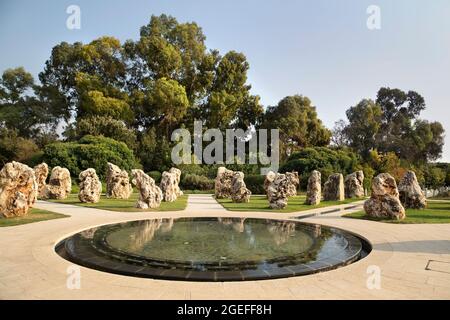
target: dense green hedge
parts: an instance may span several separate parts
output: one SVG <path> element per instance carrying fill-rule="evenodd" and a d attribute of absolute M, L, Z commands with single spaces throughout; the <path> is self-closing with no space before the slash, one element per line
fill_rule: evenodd
<path fill-rule="evenodd" d="M 88 135 L 76 142 L 60 142 L 47 145 L 44 150 L 43 160 L 51 167 L 59 166 L 67 168 L 73 177 L 78 177 L 80 172 L 88 168 L 94 168 L 102 180 L 105 176 L 107 162 L 111 162 L 128 171 L 132 169 L 141 167 L 134 157 L 133 152 L 129 149 L 125 143 L 101 136 L 92 136 Z"/>
<path fill-rule="evenodd" d="M 159 184 L 161 180 L 162 174 L 161 172 L 157 171 L 151 171 L 147 173 L 149 176 L 155 180 L 155 183 Z"/>
<path fill-rule="evenodd" d="M 180 185 L 181 184 L 181 189 L 194 190 L 210 190 L 214 189 L 214 180 L 206 177 L 194 174 L 186 174 L 182 177 Z"/>
<path fill-rule="evenodd" d="M 264 185 L 265 176 L 261 175 L 245 175 L 244 180 L 245 183 L 247 188 L 253 193 L 251 194 L 265 194 Z"/>
<path fill-rule="evenodd" d="M 317 147 L 313 148 L 305 148 L 300 151 L 293 154 L 289 157 L 285 164 L 280 167 L 280 172 L 297 171 L 300 177 L 300 188 L 304 190 L 306 189 L 308 178 L 313 170 L 317 170 L 321 172 L 322 176 L 322 182 L 326 181 L 329 175 L 336 173 L 348 174 L 356 170 L 359 164 L 358 157 L 354 152 L 344 149 L 333 149 L 325 147 Z"/>

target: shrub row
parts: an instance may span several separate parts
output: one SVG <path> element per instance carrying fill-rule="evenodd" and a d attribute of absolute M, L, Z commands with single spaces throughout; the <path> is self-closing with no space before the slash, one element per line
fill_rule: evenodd
<path fill-rule="evenodd" d="M 194 174 L 186 174 L 182 177 L 180 185 L 181 184 L 181 189 L 196 190 L 210 190 L 214 189 L 214 180 L 206 177 Z"/>
<path fill-rule="evenodd" d="M 246 175 L 244 178 L 244 183 L 245 181 L 246 186 L 252 193 L 253 194 L 265 194 L 264 185 L 265 176 L 261 175 Z"/>
<path fill-rule="evenodd" d="M 133 152 L 129 149 L 125 143 L 101 136 L 91 136 L 89 135 L 84 137 L 77 142 L 63 142 L 53 143 L 46 146 L 42 158 L 50 167 L 60 166 L 64 166 L 70 171 L 72 176 L 77 177 L 80 172 L 88 168 L 94 168 L 101 179 L 105 178 L 107 162 L 111 162 L 128 171 L 132 169 L 141 167 L 134 157 Z"/>

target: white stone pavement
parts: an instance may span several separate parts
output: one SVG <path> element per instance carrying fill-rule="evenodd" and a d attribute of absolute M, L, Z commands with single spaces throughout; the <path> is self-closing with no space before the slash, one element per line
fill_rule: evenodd
<path fill-rule="evenodd" d="M 187 210 L 175 212 L 135 212 L 121 213 L 39 201 L 36 207 L 69 215 L 71 217 L 17 226 L 0 228 L 0 299 L 450 299 L 450 224 L 400 225 L 344 218 L 339 215 L 358 209 L 347 210 L 306 218 L 305 222 L 318 223 L 342 228 L 357 233 L 370 241 L 374 248 L 370 255 L 354 264 L 331 271 L 306 276 L 272 280 L 210 283 L 145 279 L 116 275 L 81 267 L 81 288 L 70 290 L 66 284 L 68 278 L 67 269 L 72 264 L 54 253 L 54 245 L 69 235 L 93 226 L 124 221 L 162 217 L 209 216 L 287 218 L 332 209 L 328 208 L 307 212 L 283 214 L 266 212 L 232 212 L 224 210 L 210 195 L 190 195 Z M 367 284 L 369 275 L 367 271 L 369 266 L 378 266 L 381 272 L 380 289 L 368 289 Z"/>

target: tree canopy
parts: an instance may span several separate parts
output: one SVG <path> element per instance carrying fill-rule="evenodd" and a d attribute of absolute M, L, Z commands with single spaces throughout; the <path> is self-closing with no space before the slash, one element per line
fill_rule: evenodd
<path fill-rule="evenodd" d="M 438 122 L 430 122 L 419 118 L 420 113 L 424 110 L 426 106 L 424 98 L 416 92 L 412 91 L 404 92 L 398 89 L 381 88 L 378 92 L 376 101 L 364 99 L 355 106 L 349 108 L 346 112 L 348 123 L 335 132 L 335 140 L 342 140 L 342 135 L 349 146 L 359 153 L 364 159 L 368 159 L 372 149 L 382 153 L 393 152 L 400 158 L 412 163 L 424 163 L 435 160 L 441 157 L 444 143 L 444 130 L 442 124 Z"/>
<path fill-rule="evenodd" d="M 317 115 L 316 109 L 312 104 L 309 98 L 298 95 L 285 97 L 275 106 L 269 107 L 263 117 L 261 128 L 276 129 L 280 130 L 281 149 L 283 150 L 285 155 L 289 155 L 293 151 L 301 148 L 315 146 L 326 146 L 330 143 L 331 131 L 324 126 Z"/>

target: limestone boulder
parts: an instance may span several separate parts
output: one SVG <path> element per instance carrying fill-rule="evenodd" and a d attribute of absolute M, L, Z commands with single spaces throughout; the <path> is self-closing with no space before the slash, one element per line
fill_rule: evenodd
<path fill-rule="evenodd" d="M 327 181 L 325 182 L 323 192 L 324 201 L 343 201 L 345 198 L 344 183 L 344 179 L 342 174 L 336 173 L 331 175 L 330 175 Z"/>
<path fill-rule="evenodd" d="M 400 200 L 405 208 L 422 209 L 427 206 L 427 201 L 425 196 L 417 180 L 416 174 L 412 171 L 408 171 L 401 180 L 398 186 Z"/>
<path fill-rule="evenodd" d="M 121 170 L 118 166 L 108 162 L 107 164 L 106 177 L 106 195 L 108 198 L 123 199 L 128 199 L 132 192 L 132 186 L 130 182 L 128 172 L 125 170 Z"/>
<path fill-rule="evenodd" d="M 28 213 L 28 211 L 34 204 L 36 200 L 38 189 L 38 185 L 35 178 L 34 170 L 24 164 L 13 161 L 5 165 L 0 172 L 0 218 L 10 218 L 24 216 Z"/>
<path fill-rule="evenodd" d="M 181 175 L 181 170 L 176 168 L 172 168 L 168 171 L 164 171 L 161 177 L 160 187 L 163 193 L 163 200 L 167 202 L 172 202 L 176 200 L 179 196 L 184 195 L 179 186 Z"/>
<path fill-rule="evenodd" d="M 276 173 L 272 171 L 270 171 L 266 174 L 264 182 L 264 189 L 267 195 L 269 185 L 273 182 L 276 176 Z"/>
<path fill-rule="evenodd" d="M 364 203 L 364 208 L 367 215 L 373 217 L 401 220 L 405 218 L 405 210 L 400 201 L 397 185 L 395 180 L 389 173 L 382 173 L 373 179 L 372 184 L 372 191 L 371 198 Z"/>
<path fill-rule="evenodd" d="M 234 174 L 235 173 L 231 170 L 227 169 L 224 167 L 219 167 L 217 173 L 217 175 L 215 181 L 215 196 L 217 199 L 230 198 L 231 196 L 232 181 Z"/>
<path fill-rule="evenodd" d="M 277 173 L 274 179 L 269 185 L 267 189 L 267 194 L 269 202 L 269 206 L 273 209 L 282 209 L 286 207 L 288 203 L 288 191 L 290 183 L 285 174 L 281 174 Z"/>
<path fill-rule="evenodd" d="M 163 200 L 167 202 L 172 202 L 176 200 L 178 196 L 178 191 L 177 193 L 178 186 L 176 174 L 168 172 L 169 171 L 164 171 L 162 174 L 161 178 L 160 187 L 162 191 L 163 195 Z"/>
<path fill-rule="evenodd" d="M 364 175 L 363 171 L 360 170 L 346 176 L 345 179 L 345 198 L 357 198 L 364 197 L 365 193 L 363 184 L 364 180 Z"/>
<path fill-rule="evenodd" d="M 233 202 L 238 203 L 244 203 L 249 202 L 251 194 L 251 190 L 247 189 L 246 185 L 244 181 L 244 173 L 242 172 L 234 172 L 233 179 L 232 178 L 231 198 Z"/>
<path fill-rule="evenodd" d="M 96 173 L 95 169 L 90 168 L 83 171 L 79 174 L 79 181 L 80 179 L 79 188 L 79 192 L 78 197 L 81 202 L 86 203 L 95 203 L 99 202 L 101 194 L 102 189 L 102 185 L 99 178 Z"/>
<path fill-rule="evenodd" d="M 317 205 L 320 203 L 321 199 L 321 173 L 318 171 L 314 170 L 310 176 L 308 180 L 307 191 L 306 200 L 306 204 L 311 205 Z"/>
<path fill-rule="evenodd" d="M 52 170 L 50 177 L 49 182 L 45 187 L 42 196 L 43 199 L 66 199 L 71 192 L 72 185 L 70 173 L 67 168 L 63 168 L 59 166 L 55 166 Z"/>
<path fill-rule="evenodd" d="M 288 193 L 288 197 L 296 196 L 297 194 L 297 189 L 300 183 L 299 178 L 298 172 L 292 171 L 294 172 L 287 172 L 285 173 L 287 180 L 288 178 L 289 184 Z"/>
<path fill-rule="evenodd" d="M 163 196 L 161 189 L 156 185 L 154 179 L 149 176 L 139 169 L 133 169 L 132 172 L 132 182 L 136 187 L 139 191 L 139 198 L 136 204 L 136 207 L 141 209 L 156 208 L 160 206 Z"/>
<path fill-rule="evenodd" d="M 38 198 L 43 198 L 45 195 L 46 182 L 48 175 L 49 171 L 48 166 L 45 162 L 35 166 L 34 170 L 36 181 L 38 185 Z"/>
<path fill-rule="evenodd" d="M 175 175 L 176 177 L 176 186 L 175 186 L 177 198 L 178 197 L 183 195 L 183 193 L 179 186 L 181 178 L 181 170 L 177 168 L 172 167 L 169 171 L 169 173 L 171 173 Z"/>

